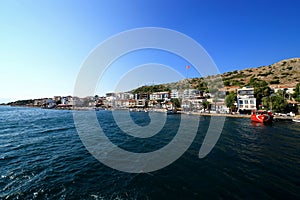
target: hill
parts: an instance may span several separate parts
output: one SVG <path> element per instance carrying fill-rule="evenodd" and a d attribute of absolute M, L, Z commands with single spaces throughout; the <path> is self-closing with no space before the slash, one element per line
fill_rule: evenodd
<path fill-rule="evenodd" d="M 300 58 L 295 58 L 291 59 L 284 60 L 267 66 L 263 66 L 256 68 L 250 68 L 248 69 L 224 73 L 222 76 L 224 82 L 224 86 L 243 86 L 249 84 L 251 78 L 256 79 L 260 79 L 266 81 L 270 86 L 275 85 L 285 85 L 293 87 L 300 81 Z"/>
<path fill-rule="evenodd" d="M 292 58 L 284 60 L 278 62 L 267 66 L 262 66 L 255 68 L 250 68 L 242 70 L 236 70 L 231 72 L 227 72 L 221 75 L 223 82 L 224 86 L 223 90 L 228 91 L 232 91 L 236 89 L 250 84 L 250 82 L 262 80 L 266 81 L 270 87 L 279 87 L 283 86 L 293 88 L 300 82 L 300 58 Z M 193 88 L 203 90 L 207 89 L 206 84 L 207 80 L 215 78 L 213 75 L 212 77 L 200 78 L 185 79 L 177 82 L 158 85 L 159 86 L 144 86 L 136 89 L 131 92 L 143 93 L 145 90 L 146 94 L 149 90 L 152 92 L 156 92 L 155 88 L 159 88 L 158 92 L 164 89 L 169 89 L 167 90 L 176 89 L 180 89 Z M 151 87 L 151 89 L 148 88 Z"/>

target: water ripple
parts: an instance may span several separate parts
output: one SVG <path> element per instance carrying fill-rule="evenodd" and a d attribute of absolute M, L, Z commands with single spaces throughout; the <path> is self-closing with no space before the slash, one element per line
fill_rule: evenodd
<path fill-rule="evenodd" d="M 224 199 L 242 199 L 246 198 L 271 199 L 275 198 L 300 199 L 300 126 L 294 123 L 280 122 L 270 125 L 253 124 L 247 119 L 241 119 L 227 118 L 220 138 L 216 146 L 208 156 L 202 159 L 198 159 L 198 153 L 210 121 L 210 117 L 200 117 L 198 134 L 188 151 L 180 158 L 168 167 L 151 173 L 139 174 L 128 174 L 111 169 L 102 164 L 89 154 L 81 142 L 75 128 L 71 111 L 65 111 L 7 107 L 0 107 L 0 199 L 201 199 L 205 198 Z M 160 148 L 169 143 L 176 133 L 181 115 L 170 115 L 166 125 L 160 133 L 150 138 L 144 139 L 138 139 L 127 135 L 120 130 L 112 119 L 110 112 L 102 111 L 97 113 L 98 118 L 101 125 L 112 142 L 125 149 L 138 152 L 145 152 Z M 147 116 L 141 113 L 130 113 L 135 122 L 144 125 L 150 122 Z"/>

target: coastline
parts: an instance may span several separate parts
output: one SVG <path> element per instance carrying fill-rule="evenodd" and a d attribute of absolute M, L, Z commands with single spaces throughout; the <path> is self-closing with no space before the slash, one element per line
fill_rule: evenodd
<path fill-rule="evenodd" d="M 198 116 L 202 116 L 219 117 L 241 118 L 251 118 L 251 115 L 238 114 L 234 114 L 216 113 L 210 113 L 204 112 L 206 113 L 200 112 L 192 112 L 176 111 L 178 112 L 173 114 L 181 114 Z M 96 111 L 94 107 L 71 107 L 61 108 L 63 107 L 55 108 L 50 108 L 52 109 L 39 107 L 31 106 L 14 106 L 6 105 L 2 105 L 0 106 L 11 107 L 17 107 L 36 108 L 52 110 L 65 110 L 84 111 Z M 288 116 L 280 116 L 274 115 L 274 121 L 291 121 L 295 118 L 294 117 Z M 164 109 L 154 109 L 152 110 L 147 110 L 147 112 L 157 112 L 166 113 L 166 110 Z M 101 109 L 98 111 L 103 110 L 109 111 L 114 110 L 127 110 L 129 111 L 131 109 Z M 132 111 L 135 112 L 140 112 L 138 111 Z M 141 111 L 144 112 L 144 111 L 145 110 Z"/>
<path fill-rule="evenodd" d="M 249 118 L 250 120 L 251 116 L 252 115 L 235 114 L 223 114 L 211 113 L 207 113 L 191 112 L 188 113 L 184 112 L 179 113 L 182 114 L 188 114 L 202 116 L 208 116 L 213 117 L 211 116 L 215 117 L 217 116 L 222 117 L 239 118 Z M 291 121 L 295 118 L 290 116 L 283 117 L 285 116 L 280 116 L 274 115 L 274 121 Z"/>

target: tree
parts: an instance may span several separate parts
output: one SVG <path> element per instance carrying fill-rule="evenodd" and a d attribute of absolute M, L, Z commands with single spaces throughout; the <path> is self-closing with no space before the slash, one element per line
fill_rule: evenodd
<path fill-rule="evenodd" d="M 171 98 L 172 105 L 176 108 L 180 108 L 180 103 L 178 98 L 173 98 L 172 100 Z"/>
<path fill-rule="evenodd" d="M 269 104 L 271 109 L 276 112 L 283 113 L 287 112 L 286 111 L 287 105 L 288 105 L 286 100 L 285 100 L 283 91 L 277 91 L 279 92 L 275 94 L 277 95 L 272 95 L 269 97 L 267 98 L 270 100 L 270 104 Z"/>
<path fill-rule="evenodd" d="M 145 94 L 155 92 L 171 91 L 170 88 L 166 87 L 168 86 L 160 85 L 155 85 L 151 86 L 143 86 L 133 90 L 131 92 L 135 94 Z"/>
<path fill-rule="evenodd" d="M 234 104 L 236 100 L 236 96 L 234 92 L 231 92 L 226 96 L 225 101 L 225 105 L 232 111 L 234 108 L 235 107 Z"/>
<path fill-rule="evenodd" d="M 271 103 L 271 97 L 264 97 L 262 100 L 262 105 L 264 109 L 268 110 L 272 110 L 271 105 L 270 101 Z"/>
<path fill-rule="evenodd" d="M 300 83 L 298 83 L 295 88 L 294 91 L 293 98 L 298 102 L 300 102 Z"/>
<path fill-rule="evenodd" d="M 203 101 L 202 104 L 204 111 L 209 107 L 209 102 L 207 101 Z"/>
<path fill-rule="evenodd" d="M 224 86 L 230 86 L 230 81 L 229 80 L 225 80 L 224 82 Z"/>
<path fill-rule="evenodd" d="M 262 102 L 263 97 L 266 97 L 270 95 L 271 89 L 266 81 L 254 78 L 251 78 L 249 84 L 250 85 L 253 87 L 254 87 L 254 95 L 257 100 L 257 107 L 259 107 L 259 106 Z"/>
<path fill-rule="evenodd" d="M 207 83 L 205 82 L 200 81 L 198 85 L 198 88 L 197 88 L 200 92 L 202 96 L 203 94 L 203 93 L 208 91 Z"/>

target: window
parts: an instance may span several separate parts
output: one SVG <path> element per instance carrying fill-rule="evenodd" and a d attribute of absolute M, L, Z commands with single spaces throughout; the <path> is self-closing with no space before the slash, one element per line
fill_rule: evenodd
<path fill-rule="evenodd" d="M 239 100 L 239 104 L 243 104 L 243 100 Z"/>
<path fill-rule="evenodd" d="M 245 104 L 248 104 L 248 100 L 245 100 Z"/>
<path fill-rule="evenodd" d="M 254 104 L 254 100 L 250 100 L 250 104 Z"/>

